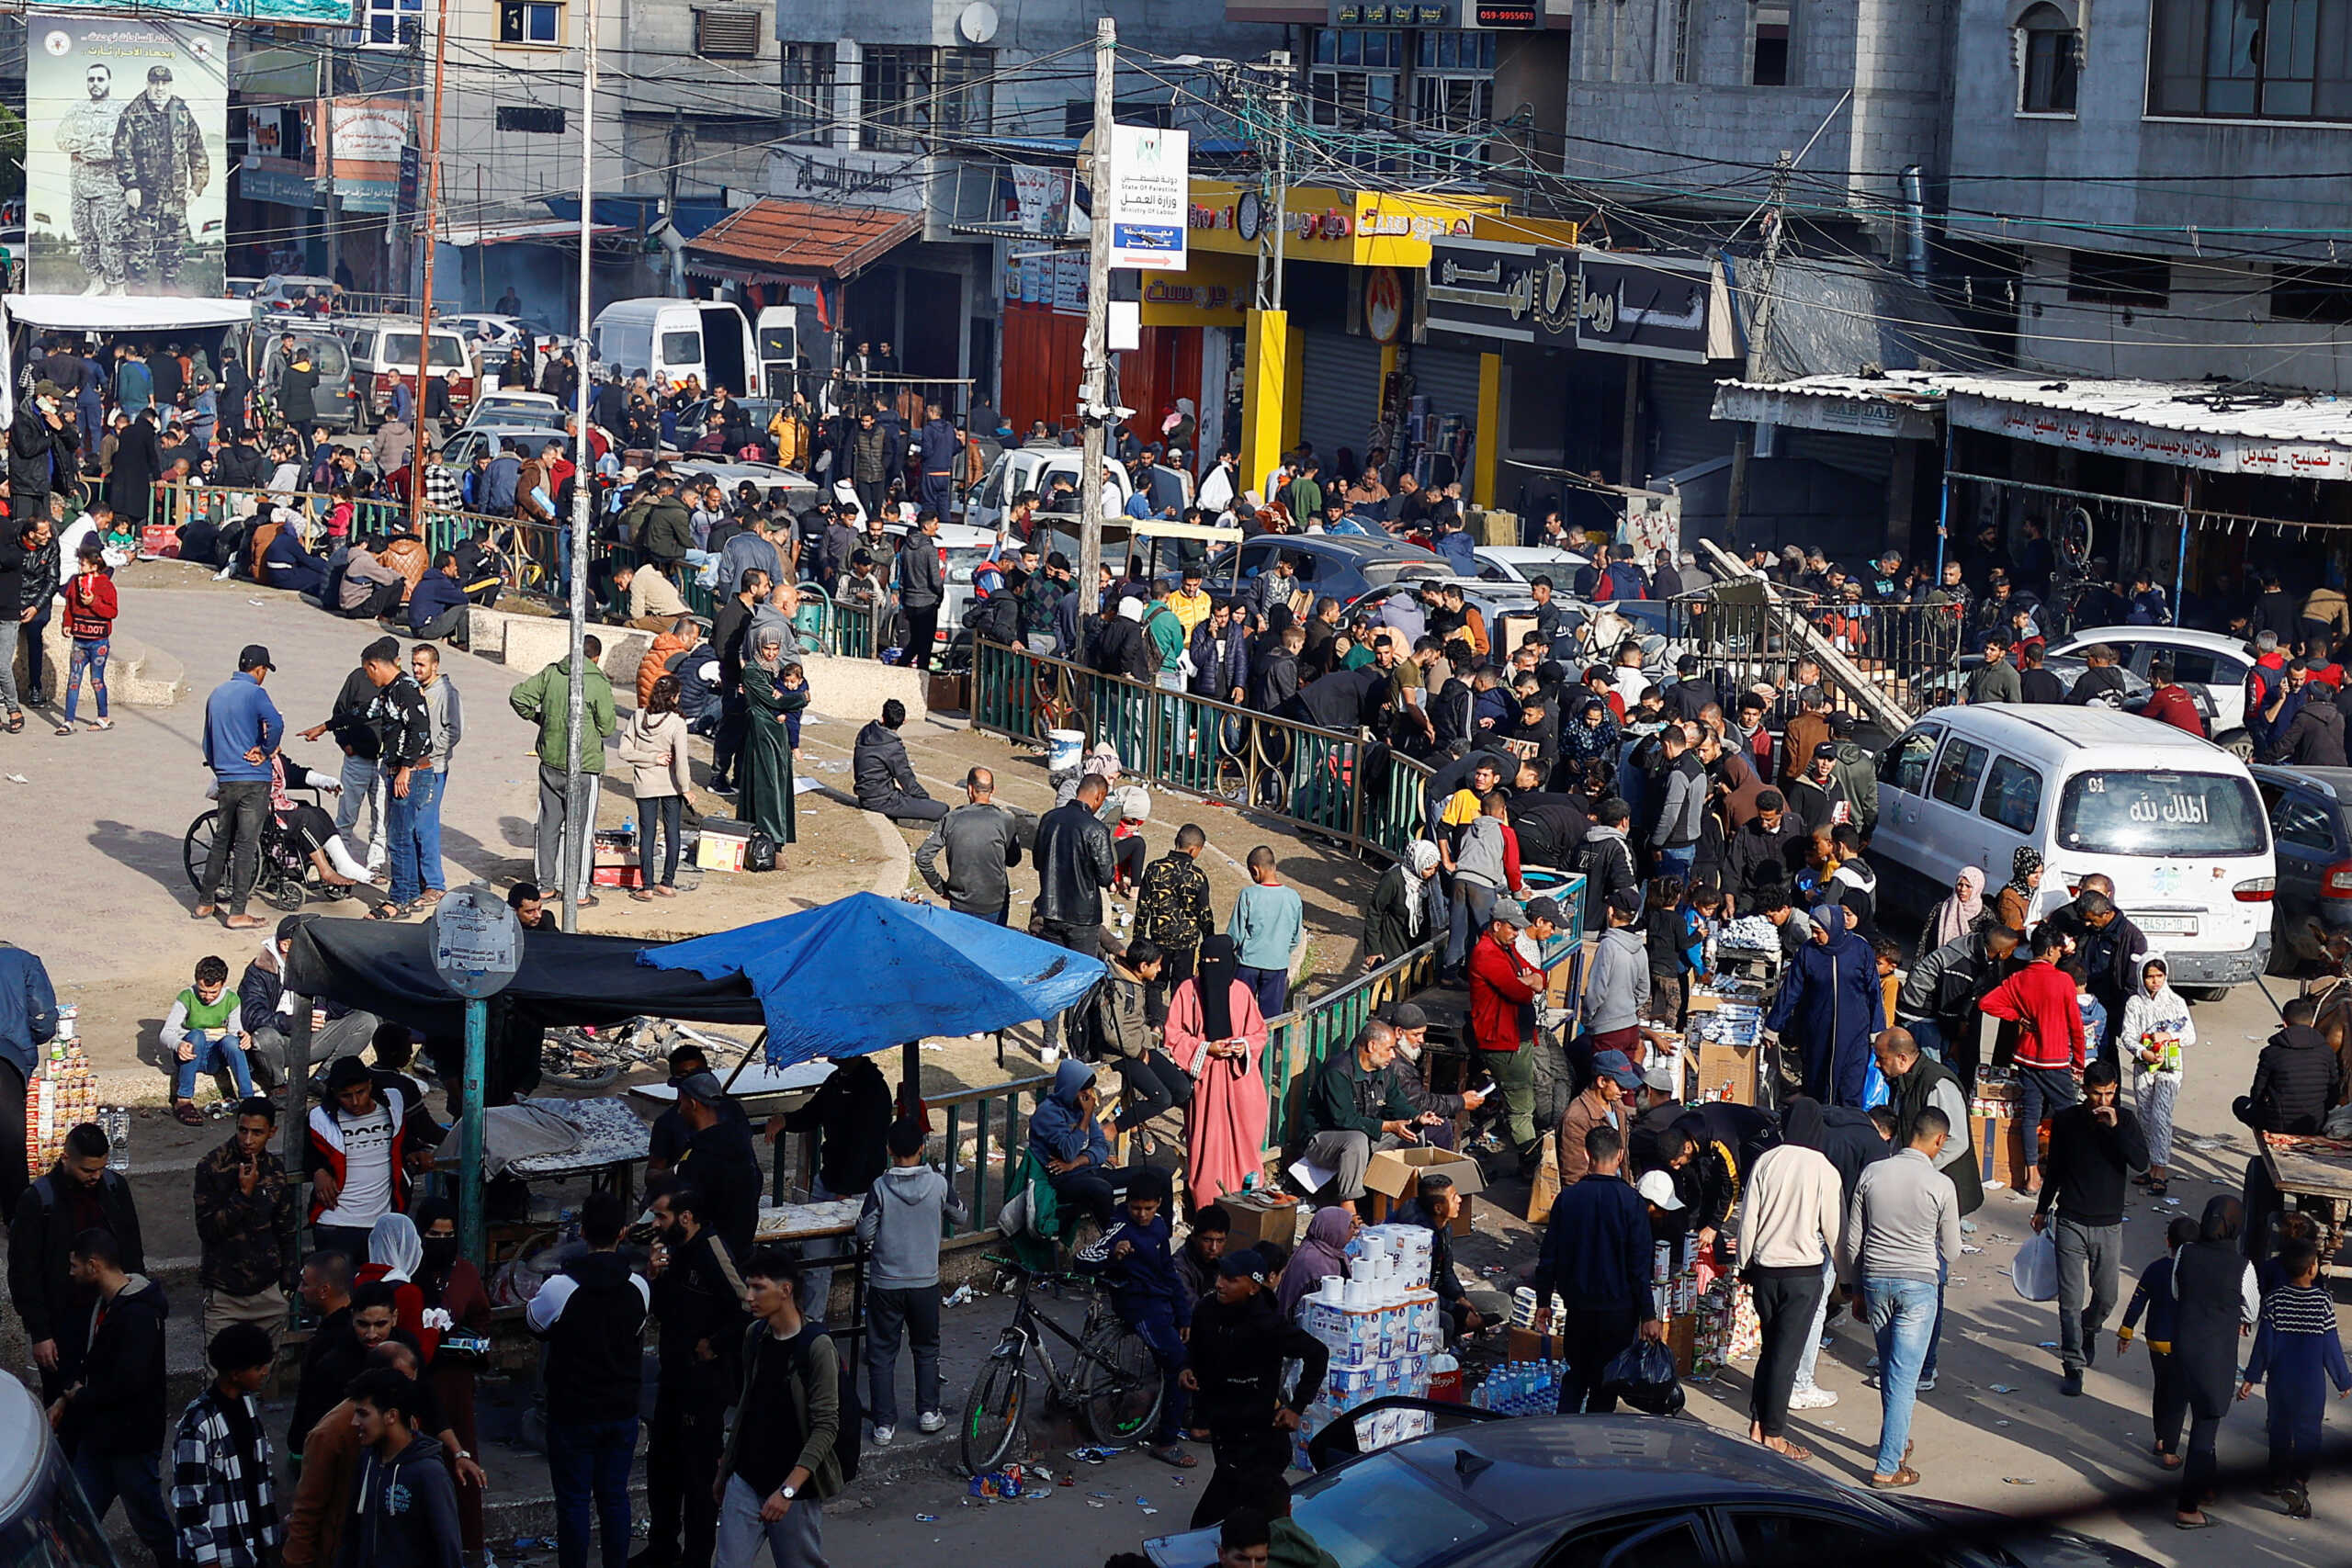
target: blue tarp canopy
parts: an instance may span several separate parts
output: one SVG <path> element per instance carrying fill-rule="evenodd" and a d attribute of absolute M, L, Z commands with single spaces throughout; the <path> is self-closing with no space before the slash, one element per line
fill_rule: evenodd
<path fill-rule="evenodd" d="M 931 1036 L 968 1036 L 1047 1017 L 1078 1001 L 1106 973 L 1102 963 L 1002 926 L 940 908 L 860 893 L 804 913 L 639 952 L 637 964 L 657 969 L 691 971 L 711 980 L 741 976 L 764 1009 L 770 1065 L 784 1066 L 815 1057 L 866 1055 Z"/>

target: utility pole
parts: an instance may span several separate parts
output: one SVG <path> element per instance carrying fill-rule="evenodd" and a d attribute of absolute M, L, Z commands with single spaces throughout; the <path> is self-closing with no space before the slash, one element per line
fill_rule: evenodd
<path fill-rule="evenodd" d="M 1098 18 L 1094 57 L 1091 222 L 1081 394 L 1082 457 L 1079 491 L 1081 519 L 1078 587 L 1081 639 L 1090 616 L 1085 613 L 1096 588 L 1102 557 L 1103 470 L 1107 424 L 1110 421 L 1107 330 L 1111 236 L 1111 186 L 1116 35 L 1116 21 L 1105 16 Z"/>
<path fill-rule="evenodd" d="M 432 102 L 422 220 L 415 230 L 423 233 L 424 245 L 420 292 L 418 369 L 412 446 L 410 513 L 412 525 L 421 536 L 427 459 L 424 428 L 425 388 L 432 374 L 431 331 L 434 314 L 437 227 L 440 209 L 440 165 L 448 0 L 437 0 Z"/>
<path fill-rule="evenodd" d="M 1286 229 L 1286 197 L 1289 176 L 1289 135 L 1292 85 L 1291 56 L 1285 50 L 1272 52 L 1268 62 L 1274 77 L 1272 96 L 1276 118 L 1271 186 L 1261 180 L 1261 223 L 1258 248 L 1255 309 L 1279 311 L 1283 310 L 1283 279 Z"/>
<path fill-rule="evenodd" d="M 321 64 L 324 79 L 322 91 L 323 113 L 321 127 L 321 153 L 327 195 L 327 276 L 331 280 L 336 277 L 342 260 L 341 247 L 343 203 L 334 172 L 334 115 L 337 83 L 334 49 L 331 46 L 322 53 Z"/>
<path fill-rule="evenodd" d="M 581 160 L 575 412 L 572 449 L 575 470 L 568 573 L 569 660 L 565 830 L 560 838 L 561 929 L 569 933 L 577 930 L 577 901 L 587 892 L 586 872 L 595 826 L 582 797 L 587 562 L 595 472 L 588 429 L 594 188 L 594 118 L 597 65 L 597 0 L 583 5 L 583 61 L 582 86 Z"/>
<path fill-rule="evenodd" d="M 1255 195 L 1260 212 L 1253 300 L 1248 321 L 1245 361 L 1246 390 L 1238 444 L 1248 485 L 1254 486 L 1281 460 L 1288 425 L 1285 389 L 1289 383 L 1290 333 L 1283 302 L 1293 92 L 1292 57 L 1286 50 L 1272 52 L 1261 66 L 1249 66 L 1237 77 L 1237 91 L 1254 92 L 1258 70 L 1272 72 L 1270 97 L 1274 116 L 1271 164 L 1262 169 Z"/>
<path fill-rule="evenodd" d="M 1764 250 L 1757 285 L 1758 299 L 1749 327 L 1744 379 L 1752 384 L 1762 381 L 1767 368 L 1767 343 L 1774 305 L 1774 276 L 1785 231 L 1784 210 L 1795 154 L 1784 148 L 1776 158 L 1768 196 Z M 1731 544 L 1740 515 L 1754 443 L 1753 428 L 1743 424 L 1736 436 L 1727 490 L 1724 541 Z"/>

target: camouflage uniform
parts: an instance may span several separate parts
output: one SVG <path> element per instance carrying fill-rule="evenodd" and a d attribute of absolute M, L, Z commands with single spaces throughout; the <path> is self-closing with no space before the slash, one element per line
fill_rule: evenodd
<path fill-rule="evenodd" d="M 130 276 L 166 293 L 176 289 L 189 239 L 186 209 L 191 194 L 199 194 L 209 182 L 210 172 L 200 128 L 183 99 L 174 96 L 159 109 L 143 95 L 126 106 L 115 128 L 114 149 L 116 173 L 123 190 L 140 192 L 140 204 L 127 211 L 125 250 Z"/>
<path fill-rule="evenodd" d="M 70 159 L 71 230 L 77 243 L 80 265 L 89 279 L 118 287 L 123 281 L 122 229 L 126 212 L 121 187 L 113 164 L 116 128 L 123 107 L 118 100 L 109 98 L 76 104 L 58 119 L 54 142 Z"/>
<path fill-rule="evenodd" d="M 1135 927 L 1136 937 L 1159 944 L 1168 958 L 1162 983 L 1170 987 L 1193 973 L 1200 942 L 1215 930 L 1208 880 L 1193 857 L 1173 850 L 1147 867 L 1138 886 Z"/>

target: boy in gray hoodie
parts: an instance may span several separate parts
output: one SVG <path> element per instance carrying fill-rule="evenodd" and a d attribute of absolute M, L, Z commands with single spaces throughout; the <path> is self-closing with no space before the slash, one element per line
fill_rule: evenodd
<path fill-rule="evenodd" d="M 857 1241 L 869 1249 L 866 1360 L 868 1396 L 866 1410 L 876 1446 L 887 1445 L 894 1437 L 898 1410 L 895 1395 L 895 1367 L 902 1332 L 911 1338 L 919 1429 L 928 1435 L 944 1427 L 939 1365 L 940 1312 L 938 1260 L 944 1217 L 961 1224 L 967 1214 L 945 1177 L 923 1159 L 925 1134 L 921 1122 L 904 1119 L 893 1124 L 887 1138 L 892 1164 L 867 1191 L 856 1228 Z"/>

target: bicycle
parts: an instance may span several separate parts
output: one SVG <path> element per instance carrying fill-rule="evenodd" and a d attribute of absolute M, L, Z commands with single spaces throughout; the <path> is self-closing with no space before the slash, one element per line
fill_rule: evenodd
<path fill-rule="evenodd" d="M 1091 1299 L 1085 1322 L 1075 1334 L 1045 1314 L 1032 1299 L 1032 1275 L 1011 1259 L 991 1255 L 989 1260 L 1012 1272 L 1019 1281 L 1013 1318 L 976 1377 L 967 1401 L 960 1435 L 961 1456 L 968 1474 L 978 1475 L 998 1465 L 1020 1434 L 1030 1378 L 1026 1363 L 1033 1350 L 1048 1383 L 1048 1407 L 1075 1407 L 1091 1441 L 1106 1447 L 1128 1444 L 1158 1420 L 1163 1393 L 1162 1378 L 1149 1346 L 1119 1320 L 1098 1283 L 1078 1276 L 1055 1276 L 1054 1284 L 1071 1283 L 1089 1292 Z M 1067 1375 L 1057 1364 L 1039 1329 L 1061 1339 L 1077 1352 Z"/>
<path fill-rule="evenodd" d="M 727 1036 L 710 1033 L 680 1022 L 640 1016 L 613 1028 L 577 1027 L 548 1030 L 542 1038 L 541 1074 L 543 1081 L 580 1090 L 602 1089 L 640 1065 L 666 1067 L 669 1052 L 681 1043 L 700 1046 L 718 1071 L 733 1064 L 721 1059 L 729 1051 L 740 1058 L 753 1047 Z"/>

